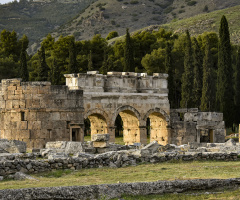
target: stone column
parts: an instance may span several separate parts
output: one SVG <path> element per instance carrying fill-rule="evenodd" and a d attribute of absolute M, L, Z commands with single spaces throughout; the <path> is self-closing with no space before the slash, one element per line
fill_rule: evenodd
<path fill-rule="evenodd" d="M 109 142 L 115 142 L 115 128 L 117 127 L 113 126 L 109 126 L 108 129 L 108 133 L 110 136 Z"/>
<path fill-rule="evenodd" d="M 143 144 L 147 144 L 147 133 L 146 126 L 139 126 L 140 132 L 140 143 Z"/>

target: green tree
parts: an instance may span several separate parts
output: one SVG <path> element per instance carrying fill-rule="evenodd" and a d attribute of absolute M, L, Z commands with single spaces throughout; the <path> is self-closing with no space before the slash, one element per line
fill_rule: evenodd
<path fill-rule="evenodd" d="M 100 72 L 105 75 L 106 75 L 108 71 L 108 67 L 107 56 L 106 49 L 104 49 L 104 59 L 102 65 L 101 69 L 100 67 Z"/>
<path fill-rule="evenodd" d="M 236 67 L 235 78 L 234 76 L 235 80 L 235 96 L 234 100 L 235 106 L 236 107 L 235 110 L 235 123 L 239 124 L 240 122 L 240 47 L 238 47 L 237 57 L 236 62 Z"/>
<path fill-rule="evenodd" d="M 59 85 L 61 82 L 61 76 L 57 63 L 56 59 L 54 58 L 53 60 L 51 74 L 51 81 L 52 85 Z"/>
<path fill-rule="evenodd" d="M 131 38 L 129 33 L 129 29 L 126 29 L 125 45 L 124 52 L 124 58 L 125 62 L 124 69 L 122 69 L 126 72 L 134 72 L 135 70 L 134 57 L 133 46 Z"/>
<path fill-rule="evenodd" d="M 92 51 L 90 49 L 90 52 L 88 56 L 88 71 L 93 71 L 94 67 L 93 69 L 92 55 Z"/>
<path fill-rule="evenodd" d="M 183 108 L 188 107 L 188 108 L 193 106 L 193 99 L 192 101 L 193 93 L 193 56 L 191 40 L 190 35 L 188 31 L 186 31 L 186 39 L 184 61 L 184 72 L 182 76 L 181 96 L 182 97 L 181 99 L 180 106 Z"/>
<path fill-rule="evenodd" d="M 166 50 L 165 63 L 165 67 L 167 71 L 168 77 L 168 86 L 169 92 L 168 96 L 171 107 L 172 108 L 176 107 L 175 92 L 174 74 L 174 71 L 172 63 L 171 48 L 170 44 L 168 43 L 167 42 Z"/>
<path fill-rule="evenodd" d="M 40 65 L 39 66 L 39 70 L 37 80 L 40 81 L 47 81 L 48 79 L 49 68 L 46 62 L 45 51 L 45 49 L 43 45 L 38 52 Z"/>
<path fill-rule="evenodd" d="M 26 45 L 25 47 L 24 43 L 22 43 L 22 48 L 20 56 L 20 76 L 24 82 L 29 81 L 29 74 L 27 65 L 27 61 L 26 54 L 27 56 L 26 49 Z"/>
<path fill-rule="evenodd" d="M 232 51 L 231 50 L 230 38 L 228 24 L 227 20 L 225 16 L 222 16 L 220 25 L 219 34 L 219 45 L 218 62 L 217 83 L 217 89 L 216 98 L 217 102 L 216 105 L 218 106 L 218 110 L 223 113 L 224 119 L 227 127 L 228 127 L 232 126 L 234 114 L 234 99 L 233 80 L 232 82 L 233 76 L 232 62 L 231 55 Z"/>
<path fill-rule="evenodd" d="M 55 41 L 54 37 L 51 37 L 53 36 L 49 33 L 43 41 L 42 40 L 41 46 L 44 46 L 45 50 L 45 51 L 52 50 L 53 50 L 53 48 Z"/>
<path fill-rule="evenodd" d="M 69 62 L 68 69 L 68 73 L 77 73 L 78 71 L 76 56 L 76 50 L 75 43 L 74 39 L 70 42 L 69 49 Z"/>
<path fill-rule="evenodd" d="M 106 40 L 110 40 L 111 39 L 119 36 L 118 33 L 119 32 L 113 31 L 111 32 L 110 32 L 106 38 Z"/>
<path fill-rule="evenodd" d="M 207 36 L 207 42 L 205 48 L 205 53 L 203 61 L 203 83 L 201 101 L 201 105 L 200 107 L 201 111 L 212 111 L 214 107 L 215 99 L 215 84 L 213 78 L 213 61 L 210 49 L 210 45 L 208 41 L 209 41 Z"/>
<path fill-rule="evenodd" d="M 202 73 L 202 53 L 198 43 L 195 37 L 193 39 L 193 60 L 194 72 L 193 89 L 193 107 L 199 108 L 201 103 L 202 89 L 203 76 Z"/>

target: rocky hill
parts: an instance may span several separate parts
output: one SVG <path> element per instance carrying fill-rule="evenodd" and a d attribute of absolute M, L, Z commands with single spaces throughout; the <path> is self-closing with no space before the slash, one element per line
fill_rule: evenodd
<path fill-rule="evenodd" d="M 45 36 L 54 29 L 56 29 L 74 17 L 96 0 L 36 0 L 32 1 L 22 0 L 19 2 L 15 1 L 11 3 L 0 5 L 0 31 L 6 29 L 10 31 L 14 30 L 18 33 L 20 38 L 25 33 L 28 37 L 31 44 L 37 41 Z"/>
<path fill-rule="evenodd" d="M 174 22 L 204 13 L 209 13 L 213 11 L 240 5 L 240 1 L 238 0 L 198 0 L 194 1 L 190 0 L 118 0 L 98 0 L 89 6 L 85 11 L 78 15 L 71 21 L 52 32 L 53 36 L 56 37 L 70 35 L 74 35 L 77 40 L 81 40 L 90 39 L 95 34 L 99 33 L 105 38 L 110 31 L 117 31 L 120 35 L 124 34 L 127 27 L 129 28 L 131 32 L 151 25 L 159 25 Z"/>

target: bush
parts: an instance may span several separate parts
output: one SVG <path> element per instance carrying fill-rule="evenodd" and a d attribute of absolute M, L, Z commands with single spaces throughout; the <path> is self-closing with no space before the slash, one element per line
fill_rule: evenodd
<path fill-rule="evenodd" d="M 164 12 L 166 14 L 170 13 L 173 9 L 174 11 L 174 7 L 169 7 L 165 9 Z"/>
<path fill-rule="evenodd" d="M 194 1 L 190 1 L 186 4 L 189 6 L 193 6 L 198 2 Z"/>
<path fill-rule="evenodd" d="M 113 31 L 111 32 L 110 32 L 106 38 L 108 40 L 110 40 L 111 39 L 119 36 L 118 33 L 119 32 Z"/>
<path fill-rule="evenodd" d="M 136 0 L 132 0 L 131 2 L 130 0 L 130 4 L 136 4 L 140 3 Z"/>
<path fill-rule="evenodd" d="M 179 13 L 184 13 L 186 11 L 184 10 L 179 10 Z"/>

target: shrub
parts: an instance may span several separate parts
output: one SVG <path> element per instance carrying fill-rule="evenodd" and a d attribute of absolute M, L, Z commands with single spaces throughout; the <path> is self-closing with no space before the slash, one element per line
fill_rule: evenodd
<path fill-rule="evenodd" d="M 164 10 L 165 15 L 166 14 L 170 13 L 173 9 L 174 11 L 174 7 L 170 7 L 172 6 L 169 7 Z"/>
<path fill-rule="evenodd" d="M 184 13 L 186 11 L 184 10 L 179 10 L 179 13 Z"/>
<path fill-rule="evenodd" d="M 186 4 L 189 6 L 193 6 L 198 2 L 194 1 L 190 1 Z"/>
<path fill-rule="evenodd" d="M 130 1 L 130 4 L 138 4 L 139 3 L 138 0 L 134 0 Z"/>
<path fill-rule="evenodd" d="M 119 32 L 113 31 L 111 32 L 110 32 L 106 38 L 108 40 L 110 40 L 111 39 L 119 36 L 118 33 Z"/>

